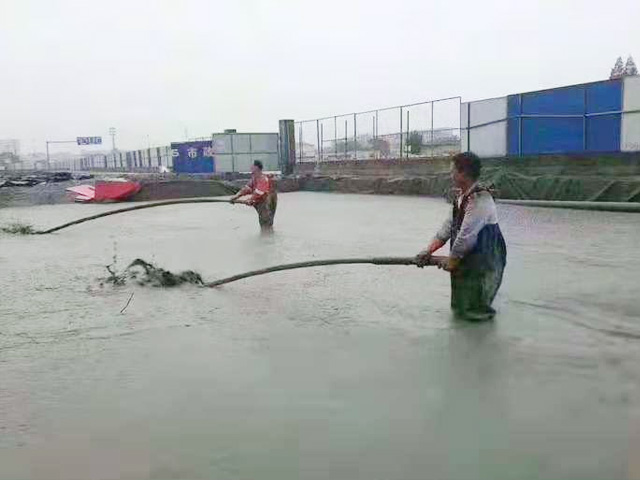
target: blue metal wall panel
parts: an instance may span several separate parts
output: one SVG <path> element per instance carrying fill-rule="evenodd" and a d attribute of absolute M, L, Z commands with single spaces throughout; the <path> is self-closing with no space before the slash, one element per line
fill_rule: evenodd
<path fill-rule="evenodd" d="M 522 94 L 522 113 L 532 115 L 566 115 L 575 114 L 580 115 L 584 113 L 584 91 L 583 87 L 568 87 L 555 90 L 551 90 Z"/>
<path fill-rule="evenodd" d="M 618 111 L 622 110 L 622 80 L 614 80 L 590 85 L 586 86 L 586 113 L 600 113 Z"/>
<path fill-rule="evenodd" d="M 620 150 L 621 123 L 621 114 L 603 115 L 596 115 L 609 112 L 618 112 L 622 110 L 623 93 L 621 80 L 615 80 L 517 95 L 508 96 L 507 149 L 508 155 L 529 155 L 554 153 L 603 152 L 614 152 Z"/>
<path fill-rule="evenodd" d="M 516 156 L 520 154 L 519 136 L 521 119 L 517 118 L 507 120 L 507 140 L 508 144 L 507 147 L 507 151 L 508 155 L 512 156 Z"/>
<path fill-rule="evenodd" d="M 521 108 L 520 95 L 510 95 L 507 99 L 507 113 L 508 117 L 507 126 L 507 154 L 511 156 L 515 156 L 520 154 L 519 136 L 521 119 L 518 117 L 521 113 Z"/>
<path fill-rule="evenodd" d="M 583 118 L 524 118 L 522 128 L 522 154 L 527 155 L 556 153 L 566 153 L 583 151 Z"/>
<path fill-rule="evenodd" d="M 621 122 L 621 114 L 614 114 L 612 115 L 602 115 L 592 117 L 588 117 L 586 123 L 587 139 L 586 150 L 594 152 L 615 152 L 620 150 Z"/>
<path fill-rule="evenodd" d="M 507 99 L 507 110 L 508 117 L 515 117 L 519 116 L 521 112 L 521 108 L 520 95 L 509 95 Z"/>

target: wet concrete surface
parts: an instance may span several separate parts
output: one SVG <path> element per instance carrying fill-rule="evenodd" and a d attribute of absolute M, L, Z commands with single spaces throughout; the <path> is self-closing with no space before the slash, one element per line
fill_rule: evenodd
<path fill-rule="evenodd" d="M 481 325 L 455 323 L 449 313 L 448 277 L 441 270 L 406 267 L 342 266 L 284 272 L 237 282 L 216 290 L 187 286 L 171 289 L 98 286 L 114 256 L 121 269 L 138 256 L 174 271 L 193 269 L 209 280 L 265 266 L 317 258 L 414 254 L 427 243 L 448 211 L 448 204 L 438 199 L 309 193 L 281 194 L 273 236 L 260 236 L 255 211 L 240 205 L 196 204 L 145 210 L 100 219 L 47 236 L 0 236 L 0 479 L 102 478 L 349 479 L 558 479 L 640 478 L 640 362 L 639 218 L 636 214 L 561 210 L 498 205 L 509 253 L 505 282 L 496 302 L 497 321 Z M 118 206 L 69 204 L 0 209 L 0 222 L 21 221 L 43 228 Z M 133 292 L 130 305 L 120 313 Z"/>

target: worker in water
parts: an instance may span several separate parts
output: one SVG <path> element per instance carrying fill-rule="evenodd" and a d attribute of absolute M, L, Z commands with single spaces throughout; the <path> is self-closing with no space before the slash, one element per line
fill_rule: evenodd
<path fill-rule="evenodd" d="M 234 195 L 230 200 L 231 203 L 241 203 L 255 208 L 258 214 L 259 222 L 262 231 L 267 232 L 272 230 L 277 204 L 277 195 L 275 187 L 275 180 L 270 176 L 263 173 L 263 165 L 261 161 L 255 160 L 251 168 L 251 178 L 247 185 Z M 240 197 L 249 197 L 244 199 Z"/>
<path fill-rule="evenodd" d="M 470 152 L 455 155 L 452 160 L 451 171 L 452 183 L 458 194 L 454 198 L 452 216 L 446 220 L 427 248 L 419 253 L 416 258 L 419 267 L 430 264 L 430 256 L 450 241 L 450 254 L 437 266 L 450 272 L 451 280 L 451 307 L 457 317 L 472 320 L 482 320 L 494 318 L 495 312 L 491 305 L 501 284 L 506 263 L 506 245 L 498 223 L 496 207 L 492 194 L 488 188 L 478 183 L 481 171 L 481 162 L 478 156 Z"/>

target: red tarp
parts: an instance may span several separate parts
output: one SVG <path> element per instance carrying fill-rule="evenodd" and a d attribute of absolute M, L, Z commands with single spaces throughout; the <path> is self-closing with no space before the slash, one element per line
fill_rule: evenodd
<path fill-rule="evenodd" d="M 95 187 L 88 185 L 82 185 L 68 188 L 67 190 L 77 195 L 75 201 L 92 202 L 122 201 L 132 196 L 140 191 L 141 185 L 136 182 L 97 182 Z"/>

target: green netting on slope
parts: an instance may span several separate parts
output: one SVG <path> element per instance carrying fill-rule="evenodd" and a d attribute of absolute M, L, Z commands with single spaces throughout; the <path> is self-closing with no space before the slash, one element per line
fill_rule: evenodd
<path fill-rule="evenodd" d="M 483 183 L 495 185 L 498 198 L 525 200 L 592 201 L 640 202 L 640 177 L 575 176 L 571 175 L 525 175 L 508 168 L 486 167 L 481 178 Z M 348 176 L 327 176 L 297 177 L 295 186 L 287 185 L 288 190 L 302 190 L 335 192 L 443 196 L 447 196 L 450 189 L 450 177 L 448 173 L 427 176 L 387 178 Z"/>
<path fill-rule="evenodd" d="M 482 180 L 488 183 L 493 183 L 498 191 L 498 197 L 506 199 L 536 200 L 577 201 L 604 201 L 627 202 L 640 202 L 640 178 L 634 177 L 618 178 L 595 176 L 547 175 L 531 176 L 520 174 L 511 170 L 496 168 L 488 168 L 484 173 Z"/>

